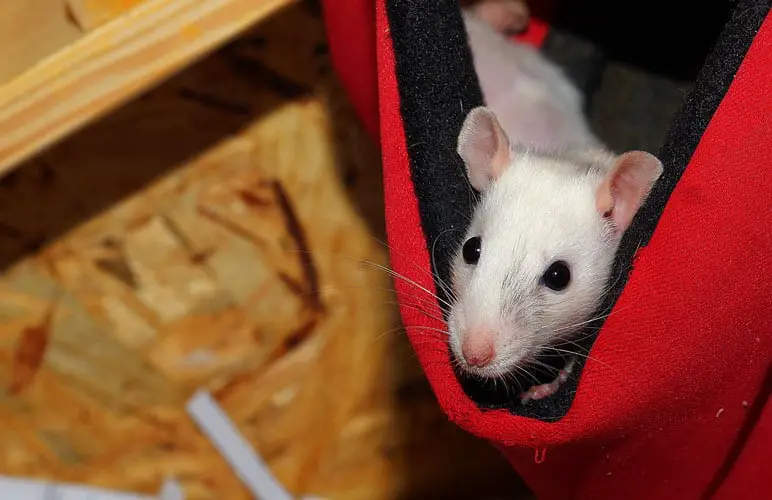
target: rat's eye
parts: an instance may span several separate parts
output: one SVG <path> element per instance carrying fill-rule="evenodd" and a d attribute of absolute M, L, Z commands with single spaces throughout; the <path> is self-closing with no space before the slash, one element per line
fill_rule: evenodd
<path fill-rule="evenodd" d="M 479 260 L 481 252 L 481 238 L 476 236 L 469 239 L 465 242 L 462 248 L 462 256 L 465 262 L 471 265 L 476 264 Z"/>
<path fill-rule="evenodd" d="M 542 277 L 543 284 L 555 291 L 560 291 L 566 288 L 570 284 L 571 274 L 568 265 L 563 261 L 556 261 L 549 266 Z"/>

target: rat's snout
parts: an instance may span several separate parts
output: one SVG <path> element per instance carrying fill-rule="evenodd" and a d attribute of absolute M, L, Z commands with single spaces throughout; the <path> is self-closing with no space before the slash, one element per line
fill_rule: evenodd
<path fill-rule="evenodd" d="M 486 329 L 468 331 L 462 344 L 462 354 L 466 362 L 471 366 L 482 368 L 490 364 L 495 355 L 494 343 L 495 335 L 493 331 Z"/>

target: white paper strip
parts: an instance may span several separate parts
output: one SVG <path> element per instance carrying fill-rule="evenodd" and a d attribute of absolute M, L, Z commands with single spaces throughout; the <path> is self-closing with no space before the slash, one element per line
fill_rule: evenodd
<path fill-rule="evenodd" d="M 7 477 L 0 476 L 0 499 L 5 500 L 184 500 L 184 495 L 178 484 L 172 481 L 167 481 L 162 489 L 160 494 L 155 496 L 142 495 L 134 493 L 115 491 L 86 486 L 62 483 L 55 483 L 38 480 Z"/>
<path fill-rule="evenodd" d="M 293 500 L 291 496 L 272 474 L 268 466 L 251 447 L 215 400 L 206 391 L 199 391 L 187 402 L 187 412 L 230 465 L 234 472 L 252 493 L 256 500 Z M 54 483 L 43 481 L 0 476 L 0 500 L 185 500 L 184 492 L 178 483 L 170 480 L 166 481 L 158 495 L 152 496 L 100 489 L 87 486 Z M 319 497 L 306 496 L 300 500 L 324 500 Z"/>
<path fill-rule="evenodd" d="M 161 490 L 159 493 L 159 500 L 185 500 L 185 495 L 183 490 L 179 483 L 175 481 L 167 480 L 163 485 Z"/>
<path fill-rule="evenodd" d="M 206 391 L 199 391 L 187 402 L 187 411 L 203 432 L 226 460 L 237 475 L 257 500 L 292 500 L 292 496 L 288 493 L 273 475 L 267 465 L 255 452 L 215 400 Z"/>

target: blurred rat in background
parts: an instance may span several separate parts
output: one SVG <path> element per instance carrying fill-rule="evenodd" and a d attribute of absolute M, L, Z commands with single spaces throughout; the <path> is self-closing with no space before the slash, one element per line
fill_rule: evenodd
<path fill-rule="evenodd" d="M 508 34 L 515 34 L 523 31 L 527 27 L 530 17 L 530 10 L 526 0 L 459 0 L 460 6 L 480 19 L 489 25 L 495 30 L 501 33 Z"/>

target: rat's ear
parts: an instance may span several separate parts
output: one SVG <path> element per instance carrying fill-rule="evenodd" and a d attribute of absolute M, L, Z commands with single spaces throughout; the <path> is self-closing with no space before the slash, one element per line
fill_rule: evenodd
<path fill-rule="evenodd" d="M 635 215 L 649 194 L 653 186 L 660 176 L 663 170 L 660 160 L 653 155 L 642 151 L 630 151 L 619 156 L 613 167 L 606 175 L 596 192 L 596 206 L 598 211 L 605 216 L 613 220 L 617 233 L 621 235 L 627 229 Z"/>
<path fill-rule="evenodd" d="M 463 124 L 458 140 L 457 151 L 465 163 L 469 180 L 473 187 L 479 191 L 484 191 L 492 181 L 499 177 L 509 164 L 511 160 L 510 142 L 494 113 L 488 107 L 477 107 L 470 111 Z"/>

